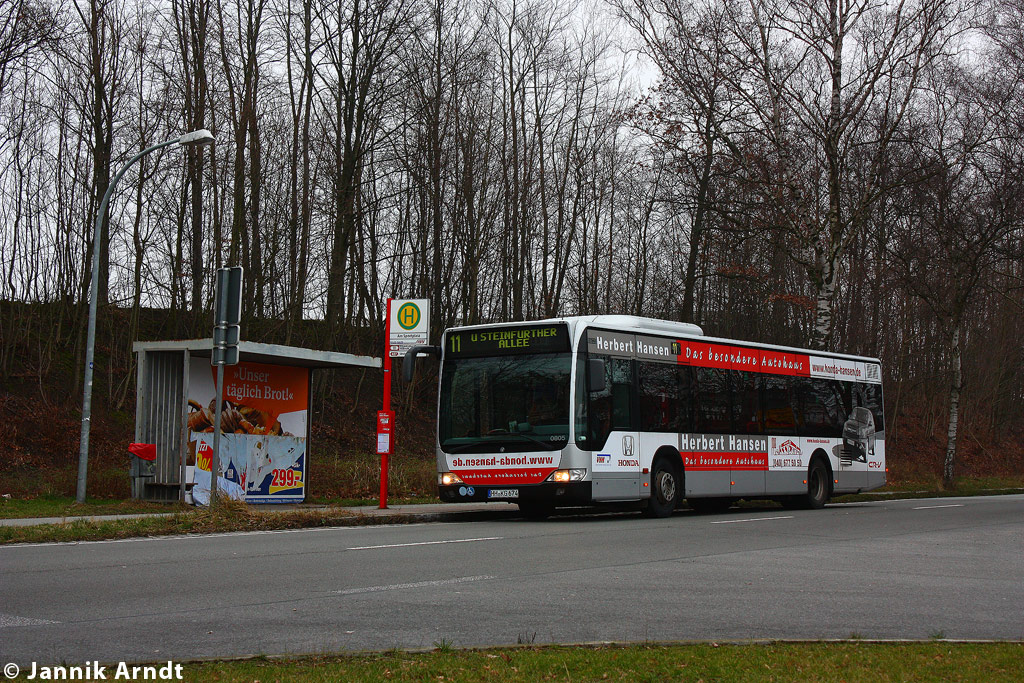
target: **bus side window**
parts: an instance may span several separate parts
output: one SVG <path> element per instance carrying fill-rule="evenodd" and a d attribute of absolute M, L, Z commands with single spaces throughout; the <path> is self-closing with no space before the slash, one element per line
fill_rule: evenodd
<path fill-rule="evenodd" d="M 881 384 L 868 384 L 866 394 L 867 398 L 866 405 L 872 413 L 875 424 L 876 431 L 880 432 L 884 431 L 884 422 L 883 393 Z"/>
<path fill-rule="evenodd" d="M 762 380 L 763 390 L 761 404 L 764 428 L 764 432 L 768 434 L 796 434 L 796 422 L 794 409 L 793 392 L 791 380 L 787 377 L 778 377 L 767 375 Z"/>
<path fill-rule="evenodd" d="M 867 408 L 871 411 L 875 425 L 875 429 L 880 432 L 884 430 L 882 399 L 882 387 L 878 384 L 856 383 L 853 388 L 853 407 L 863 407 Z"/>
<path fill-rule="evenodd" d="M 731 433 L 732 429 L 732 410 L 727 371 L 713 368 L 697 367 L 695 371 L 696 375 L 695 412 L 695 429 L 698 433 L 719 434 Z"/>
<path fill-rule="evenodd" d="M 632 361 L 627 359 L 613 358 L 607 365 L 606 376 L 612 395 L 612 430 L 629 430 L 633 428 L 631 416 L 631 408 L 633 388 L 632 383 Z"/>
<path fill-rule="evenodd" d="M 801 436 L 840 438 L 847 416 L 844 412 L 844 400 L 838 380 L 819 378 L 802 378 L 795 380 L 794 384 L 800 418 L 799 432 Z"/>
<path fill-rule="evenodd" d="M 845 410 L 845 390 L 843 386 L 844 382 L 826 379 L 821 381 L 821 389 L 824 393 L 829 421 L 829 433 L 835 438 L 841 438 L 843 430 L 848 414 Z"/>
<path fill-rule="evenodd" d="M 677 420 L 678 420 L 677 431 L 685 433 L 694 433 L 694 413 L 693 409 L 695 392 L 694 387 L 694 370 L 691 366 L 681 365 L 677 369 L 679 405 Z"/>
<path fill-rule="evenodd" d="M 588 393 L 588 419 L 590 435 L 587 441 L 588 448 L 593 449 L 602 448 L 610 432 L 617 429 L 632 430 L 632 423 L 630 406 L 632 401 L 632 361 L 628 359 L 606 357 L 605 370 L 606 385 L 602 391 Z"/>
<path fill-rule="evenodd" d="M 580 448 L 587 448 L 591 445 L 587 441 L 589 432 L 588 425 L 588 410 L 589 398 L 587 394 L 587 362 L 588 358 L 583 343 L 577 357 L 575 396 L 575 439 Z"/>
<path fill-rule="evenodd" d="M 759 393 L 757 374 L 751 372 L 734 370 L 730 372 L 733 409 L 734 431 L 739 434 L 762 434 Z"/>
<path fill-rule="evenodd" d="M 644 361 L 637 361 L 640 431 L 659 432 L 678 432 L 679 387 L 676 366 L 672 364 Z"/>

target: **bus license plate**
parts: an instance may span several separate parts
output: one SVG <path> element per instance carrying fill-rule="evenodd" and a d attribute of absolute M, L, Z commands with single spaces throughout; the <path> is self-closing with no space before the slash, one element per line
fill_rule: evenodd
<path fill-rule="evenodd" d="M 499 499 L 518 498 L 518 489 L 490 489 L 488 492 L 488 499 Z"/>

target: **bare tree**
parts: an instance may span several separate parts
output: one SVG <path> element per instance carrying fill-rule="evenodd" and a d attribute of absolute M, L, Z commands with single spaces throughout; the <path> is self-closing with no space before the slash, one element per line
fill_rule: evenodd
<path fill-rule="evenodd" d="M 183 125 L 188 131 L 208 128 L 206 113 L 209 102 L 209 85 L 207 67 L 209 30 L 212 11 L 210 0 L 174 0 L 171 6 L 174 34 L 183 65 L 182 83 Z M 203 259 L 204 243 L 203 201 L 204 183 L 204 160 L 205 148 L 200 146 L 186 149 L 186 181 L 189 194 L 190 232 L 189 238 L 191 287 L 190 298 L 190 308 L 195 316 L 203 309 L 204 263 Z"/>
<path fill-rule="evenodd" d="M 1006 240 L 1019 226 L 1024 214 L 1024 187 L 1018 171 L 1024 158 L 1024 150 L 1019 135 L 1004 128 L 1006 99 L 1003 86 L 977 87 L 978 75 L 952 67 L 933 73 L 928 85 L 934 99 L 927 111 L 930 116 L 918 130 L 926 177 L 910 189 L 912 210 L 907 219 L 907 229 L 900 234 L 891 253 L 906 286 L 931 309 L 946 336 L 949 369 L 947 441 L 943 466 L 943 481 L 953 487 L 962 392 L 964 387 L 962 352 L 965 334 L 964 325 L 984 282 L 990 278 Z"/>
<path fill-rule="evenodd" d="M 284 22 L 288 45 L 285 61 L 288 74 L 287 82 L 291 117 L 291 133 L 289 181 L 288 256 L 287 342 L 289 342 L 295 322 L 302 319 L 305 299 L 312 214 L 313 191 L 311 137 L 315 74 L 314 65 L 317 47 L 314 43 L 313 26 L 313 0 L 301 0 L 297 13 L 292 2 L 287 3 Z"/>
<path fill-rule="evenodd" d="M 815 292 L 815 321 L 810 344 L 825 349 L 831 342 L 833 305 L 842 257 L 864 230 L 867 211 L 885 190 L 877 169 L 910 107 L 924 68 L 943 50 L 956 11 L 948 0 L 910 0 L 893 4 L 798 0 L 751 0 L 746 4 L 709 1 L 701 15 L 715 18 L 712 53 L 694 39 L 692 12 L 676 0 L 660 3 L 637 0 L 620 3 L 622 10 L 641 31 L 664 73 L 673 75 L 705 117 L 705 140 L 719 140 L 732 150 L 733 161 L 762 192 L 762 202 L 775 214 L 767 222 L 785 233 L 790 256 L 804 267 Z M 714 109 L 711 95 L 721 90 L 743 97 L 738 107 Z M 873 160 L 861 176 L 850 173 L 850 157 L 857 153 Z M 713 87 L 694 92 L 694 76 Z M 701 57 L 695 61 L 687 56 L 695 52 Z"/>
<path fill-rule="evenodd" d="M 42 48 L 55 45 L 59 38 L 61 28 L 53 8 L 44 0 L 7 0 L 0 5 L 0 101 L 5 96 L 9 79 L 13 70 L 19 68 L 26 58 Z"/>
<path fill-rule="evenodd" d="M 354 0 L 350 7 L 344 0 L 338 0 L 324 6 L 320 15 L 328 70 L 323 73 L 328 108 L 326 126 L 330 145 L 331 159 L 326 174 L 331 184 L 331 231 L 326 302 L 327 319 L 336 331 L 340 330 L 346 318 L 347 286 L 353 282 L 349 277 L 348 263 L 354 248 L 359 225 L 357 212 L 367 158 L 372 152 L 380 130 L 377 126 L 384 106 L 395 96 L 388 83 L 398 72 L 395 60 L 410 30 L 411 8 L 407 1 L 389 2 L 382 0 Z"/>

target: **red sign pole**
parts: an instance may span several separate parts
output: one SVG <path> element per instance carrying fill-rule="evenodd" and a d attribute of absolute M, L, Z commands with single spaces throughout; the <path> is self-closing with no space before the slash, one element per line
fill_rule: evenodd
<path fill-rule="evenodd" d="M 391 367 L 390 328 L 392 299 L 388 297 L 386 307 L 386 314 L 384 354 L 383 412 L 391 414 Z M 388 453 L 391 449 L 389 436 L 389 447 L 381 453 L 381 464 L 379 509 L 387 509 L 388 460 Z"/>

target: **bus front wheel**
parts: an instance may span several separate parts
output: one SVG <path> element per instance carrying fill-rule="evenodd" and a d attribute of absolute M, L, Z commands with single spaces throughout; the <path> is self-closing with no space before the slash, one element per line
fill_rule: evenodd
<path fill-rule="evenodd" d="M 651 494 L 644 509 L 644 514 L 649 517 L 658 518 L 663 518 L 671 515 L 680 499 L 681 489 L 681 483 L 679 475 L 675 467 L 664 458 L 660 458 L 655 463 L 652 469 L 651 480 Z"/>

